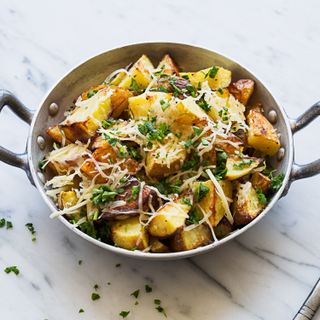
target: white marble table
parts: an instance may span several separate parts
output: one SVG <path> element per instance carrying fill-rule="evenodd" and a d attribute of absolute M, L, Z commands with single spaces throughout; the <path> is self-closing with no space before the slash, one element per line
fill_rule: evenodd
<path fill-rule="evenodd" d="M 13 229 L 0 228 L 0 320 L 29 319 L 69 319 L 123 319 L 118 315 L 122 311 L 131 311 L 127 319 L 164 319 L 164 315 L 156 311 L 153 299 L 160 299 L 169 319 L 277 320 L 292 319 L 320 275 L 320 247 L 319 176 L 294 183 L 286 197 L 279 201 L 270 213 L 255 226 L 235 240 L 213 251 L 191 259 L 161 262 L 136 260 L 112 254 L 87 242 L 71 232 L 56 219 L 49 219 L 49 211 L 35 188 L 31 186 L 23 171 L 0 163 L 0 217 L 12 221 Z M 110 2 L 99 0 L 90 3 L 86 1 L 32 1 L 5 0 L 1 2 L 0 35 L 0 87 L 11 91 L 31 109 L 36 109 L 42 98 L 54 83 L 71 68 L 87 58 L 115 47 L 134 42 L 153 41 L 173 41 L 203 46 L 233 58 L 263 79 L 290 116 L 296 117 L 320 99 L 319 63 L 320 25 L 320 3 L 315 0 L 302 2 L 294 1 L 199 1 L 195 2 L 162 0 L 159 4 L 142 0 Z M 6 107 L 0 115 L 0 144 L 16 152 L 23 152 L 29 127 L 17 119 Z M 315 137 L 320 118 L 295 137 L 297 163 L 310 162 L 320 156 L 319 139 Z M 17 276 L 1 271 L 12 265 L 17 265 L 21 273 Z M 99 285 L 100 300 L 91 301 L 94 284 Z M 26 227 L 25 223 L 34 223 L 36 242 Z M 136 299 L 129 294 L 140 288 L 139 304 L 135 305 Z M 144 288 L 147 283 L 154 290 L 147 294 Z M 85 312 L 79 314 L 81 307 Z"/>

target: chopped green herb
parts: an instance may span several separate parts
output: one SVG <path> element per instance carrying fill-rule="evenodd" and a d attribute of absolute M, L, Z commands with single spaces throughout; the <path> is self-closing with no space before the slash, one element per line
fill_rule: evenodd
<path fill-rule="evenodd" d="M 117 194 L 116 192 L 112 191 L 109 187 L 105 186 L 102 186 L 98 188 L 94 188 L 92 192 L 92 197 L 90 198 L 91 202 L 92 200 L 96 206 L 100 204 L 101 203 L 106 203 L 114 201 L 114 199 Z"/>
<path fill-rule="evenodd" d="M 208 112 L 212 109 L 211 108 L 208 104 L 204 99 L 205 98 L 202 98 L 197 101 L 196 102 L 199 106 L 200 107 L 205 111 Z"/>
<path fill-rule="evenodd" d="M 174 134 L 178 139 L 180 139 L 182 135 L 182 133 L 178 133 Z"/>
<path fill-rule="evenodd" d="M 230 119 L 228 118 L 230 117 L 226 116 L 221 119 L 224 121 L 228 121 Z"/>
<path fill-rule="evenodd" d="M 5 225 L 5 220 L 3 217 L 0 221 L 0 227 L 6 226 Z"/>
<path fill-rule="evenodd" d="M 201 88 L 201 82 L 198 82 L 197 90 L 200 90 Z"/>
<path fill-rule="evenodd" d="M 269 176 L 271 180 L 270 184 L 272 188 L 276 191 L 278 191 L 281 187 L 283 183 L 284 177 L 284 173 L 282 173 L 277 176 L 273 177 L 271 172 L 271 177 Z"/>
<path fill-rule="evenodd" d="M 223 110 L 220 110 L 218 113 L 221 118 L 222 116 Z"/>
<path fill-rule="evenodd" d="M 101 124 L 102 123 L 103 128 L 107 129 L 108 128 L 115 124 L 116 122 L 116 120 L 111 118 L 110 119 L 106 120 L 108 121 L 102 120 Z"/>
<path fill-rule="evenodd" d="M 135 305 L 138 305 L 138 301 L 137 302 L 136 300 Z"/>
<path fill-rule="evenodd" d="M 14 272 L 17 276 L 18 275 L 20 271 L 18 270 L 16 266 L 11 266 L 13 267 L 8 267 L 3 271 L 6 272 L 8 275 L 10 272 Z"/>
<path fill-rule="evenodd" d="M 119 315 L 123 317 L 124 318 L 126 318 L 130 312 L 131 311 L 122 311 Z"/>
<path fill-rule="evenodd" d="M 139 295 L 140 290 L 137 290 L 132 293 L 130 294 L 133 296 L 137 299 Z"/>
<path fill-rule="evenodd" d="M 240 170 L 243 170 L 243 167 L 239 165 L 235 164 L 234 163 L 233 168 Z"/>
<path fill-rule="evenodd" d="M 209 77 L 213 79 L 213 77 L 214 79 L 216 75 L 219 70 L 219 68 L 214 66 L 209 70 L 209 71 L 208 73 L 205 78 L 206 78 L 208 74 L 209 76 Z"/>
<path fill-rule="evenodd" d="M 145 285 L 145 289 L 147 293 L 148 293 L 152 292 L 152 288 L 148 285 Z"/>
<path fill-rule="evenodd" d="M 167 316 L 164 310 L 161 306 L 159 306 L 154 309 L 158 310 L 158 312 L 163 313 L 167 319 Z"/>
<path fill-rule="evenodd" d="M 189 76 L 187 75 L 182 75 L 181 77 L 187 80 L 189 80 Z"/>
<path fill-rule="evenodd" d="M 106 284 L 111 285 L 111 283 L 109 282 Z"/>
<path fill-rule="evenodd" d="M 141 91 L 135 79 L 133 78 L 131 78 L 131 81 L 130 88 L 132 88 L 132 90 L 137 91 L 140 95 L 141 93 Z"/>
<path fill-rule="evenodd" d="M 196 91 L 195 87 L 191 84 L 188 83 L 186 86 L 186 88 L 190 93 L 192 97 L 195 97 Z"/>
<path fill-rule="evenodd" d="M 79 260 L 78 263 L 80 266 L 82 264 L 82 260 Z"/>
<path fill-rule="evenodd" d="M 93 288 L 95 289 L 96 292 L 98 288 L 98 285 L 96 283 Z"/>
<path fill-rule="evenodd" d="M 120 264 L 116 264 L 116 267 L 120 267 L 122 265 Z"/>
<path fill-rule="evenodd" d="M 100 299 L 100 295 L 95 293 L 92 293 L 92 297 L 91 295 L 92 301 L 94 301 Z"/>
<path fill-rule="evenodd" d="M 211 137 L 209 136 L 207 137 L 203 137 L 202 136 L 201 141 L 204 146 L 208 146 L 209 144 L 210 141 L 211 143 Z"/>
<path fill-rule="evenodd" d="M 163 113 L 169 106 L 170 108 L 170 103 L 169 102 L 164 104 L 161 106 Z"/>
<path fill-rule="evenodd" d="M 35 240 L 36 242 L 36 238 L 32 238 L 33 243 Z"/>
<path fill-rule="evenodd" d="M 126 202 L 129 203 L 131 201 L 132 197 L 130 197 L 126 199 Z"/>
<path fill-rule="evenodd" d="M 5 229 L 13 228 L 13 226 L 12 222 L 8 221 L 7 222 L 7 228 Z"/>
<path fill-rule="evenodd" d="M 191 208 L 190 212 L 189 217 L 186 221 L 192 224 L 199 224 L 199 213 L 196 209 L 191 203 L 190 199 L 188 198 L 182 198 L 180 201 L 181 204 L 185 204 L 187 205 Z"/>
<path fill-rule="evenodd" d="M 84 311 L 85 310 L 81 309 L 80 308 L 79 313 L 83 313 Z"/>
<path fill-rule="evenodd" d="M 196 136 L 199 136 L 203 131 L 204 130 L 196 127 L 193 127 L 193 130 Z"/>
<path fill-rule="evenodd" d="M 204 198 L 205 198 L 208 193 L 210 189 L 207 187 L 202 185 L 204 184 L 200 183 L 199 187 L 196 188 L 195 192 L 195 196 L 197 200 L 197 203 L 201 203 L 199 202 Z"/>
<path fill-rule="evenodd" d="M 267 199 L 263 193 L 261 187 L 258 187 L 256 190 L 257 195 L 258 193 L 258 198 L 260 202 L 262 205 L 266 205 L 268 203 Z"/>
<path fill-rule="evenodd" d="M 87 94 L 87 98 L 89 99 L 97 93 L 98 93 L 98 90 L 93 90 L 93 92 L 91 91 L 90 90 Z"/>
<path fill-rule="evenodd" d="M 34 228 L 32 223 L 28 223 L 24 226 L 27 226 L 29 231 L 32 233 L 30 234 L 33 234 L 37 232 L 33 230 L 35 229 Z"/>
<path fill-rule="evenodd" d="M 219 88 L 218 91 L 222 96 L 224 92 L 225 91 L 221 88 Z"/>
<path fill-rule="evenodd" d="M 136 200 L 138 197 L 139 192 L 141 187 L 140 183 L 139 185 L 135 186 L 133 186 L 132 191 L 132 196 L 133 200 Z"/>
<path fill-rule="evenodd" d="M 153 144 L 149 141 L 147 145 L 147 148 L 150 149 L 153 147 Z"/>
<path fill-rule="evenodd" d="M 161 301 L 157 299 L 155 299 L 154 302 L 155 304 L 160 305 L 161 303 Z"/>
<path fill-rule="evenodd" d="M 220 180 L 222 180 L 225 176 L 227 172 L 226 165 L 228 154 L 221 149 L 217 148 L 215 148 L 216 152 L 216 167 L 214 173 L 215 178 L 219 181 Z"/>
<path fill-rule="evenodd" d="M 110 155 L 109 158 L 110 163 L 114 164 L 114 161 L 111 157 Z"/>

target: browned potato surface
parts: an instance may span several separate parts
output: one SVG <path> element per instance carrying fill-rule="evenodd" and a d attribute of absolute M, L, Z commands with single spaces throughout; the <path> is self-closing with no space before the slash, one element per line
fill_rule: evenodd
<path fill-rule="evenodd" d="M 277 132 L 267 119 L 261 114 L 255 110 L 251 110 L 247 118 L 249 127 L 248 136 L 248 144 L 255 149 L 265 153 L 270 156 L 274 156 L 280 147 L 280 141 L 278 137 Z"/>
<path fill-rule="evenodd" d="M 57 142 L 59 142 L 62 146 L 64 141 L 64 147 L 72 142 L 66 138 L 64 138 L 62 133 L 59 128 L 59 124 L 61 123 L 59 123 L 51 127 L 49 127 L 46 131 L 47 135 L 48 135 Z"/>
<path fill-rule="evenodd" d="M 236 82 L 232 83 L 229 87 L 229 90 L 232 95 L 239 101 L 246 105 L 248 101 L 254 90 L 254 81 L 247 79 L 241 79 Z"/>
<path fill-rule="evenodd" d="M 150 242 L 151 248 L 150 250 L 155 253 L 166 253 L 171 252 L 170 248 L 164 244 L 156 238 L 152 237 L 150 237 Z"/>
<path fill-rule="evenodd" d="M 167 74 L 180 76 L 179 75 L 179 69 L 169 54 L 166 54 L 159 63 L 157 67 L 157 69 L 158 69 L 162 68 L 162 72 Z"/>
<path fill-rule="evenodd" d="M 264 193 L 265 195 L 268 190 L 269 189 L 271 180 L 268 177 L 261 173 L 257 172 L 253 174 L 250 180 L 250 181 L 252 185 L 255 190 L 260 187 L 261 188 L 263 193 Z"/>
<path fill-rule="evenodd" d="M 66 208 L 69 208 L 76 205 L 78 201 L 78 198 L 75 191 L 73 189 L 72 191 L 62 192 L 59 194 L 58 199 L 59 209 L 62 210 Z M 76 209 L 75 212 L 68 214 L 70 213 L 63 215 L 69 220 L 71 219 L 77 221 L 82 217 L 80 215 L 81 209 Z M 72 216 L 73 214 L 74 216 L 74 217 Z"/>

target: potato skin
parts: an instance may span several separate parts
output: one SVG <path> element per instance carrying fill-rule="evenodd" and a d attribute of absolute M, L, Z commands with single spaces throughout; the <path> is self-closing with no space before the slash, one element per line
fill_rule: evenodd
<path fill-rule="evenodd" d="M 230 92 L 237 100 L 241 102 L 246 106 L 247 103 L 254 90 L 254 84 L 255 84 L 253 80 L 245 79 L 241 79 L 236 82 L 232 83 L 228 88 Z"/>
<path fill-rule="evenodd" d="M 170 248 L 168 247 L 156 238 L 155 238 L 151 236 L 150 238 L 150 242 L 151 248 L 150 250 L 154 253 L 166 253 L 171 252 Z"/>
<path fill-rule="evenodd" d="M 246 107 L 245 116 L 247 118 L 251 110 L 254 110 L 262 114 L 263 116 L 264 110 L 261 103 L 256 103 L 256 104 Z"/>
<path fill-rule="evenodd" d="M 212 243 L 212 237 L 210 229 L 207 225 L 202 224 L 189 231 L 184 231 L 170 238 L 170 247 L 172 251 L 185 251 L 195 249 L 201 246 L 205 246 Z"/>
<path fill-rule="evenodd" d="M 249 127 L 247 138 L 248 144 L 255 149 L 265 153 L 270 156 L 274 156 L 280 147 L 280 141 L 276 132 L 274 128 L 266 118 L 261 114 L 255 110 L 251 110 L 247 118 Z"/>
<path fill-rule="evenodd" d="M 123 187 L 124 192 L 117 196 L 116 195 L 115 201 L 123 200 L 126 201 L 126 205 L 119 207 L 114 208 L 107 211 L 103 213 L 101 219 L 106 220 L 123 220 L 133 216 L 139 215 L 139 212 L 131 213 L 125 213 L 128 211 L 138 210 L 139 206 L 139 199 L 133 200 L 132 198 L 128 203 L 126 200 L 132 197 L 132 191 L 133 187 L 142 184 L 138 180 L 134 180 L 127 186 Z M 154 208 L 157 205 L 158 201 L 157 202 L 156 192 L 144 184 L 142 194 L 142 202 L 144 211 L 149 211 L 149 198 L 151 197 L 150 201 Z"/>
<path fill-rule="evenodd" d="M 172 58 L 169 54 L 166 54 L 162 59 L 158 65 L 157 68 L 158 70 L 164 66 L 164 68 L 162 69 L 162 73 L 170 74 L 171 75 L 175 75 L 179 76 L 179 69 L 178 67 Z"/>
<path fill-rule="evenodd" d="M 66 139 L 68 138 L 63 139 L 63 134 L 59 128 L 59 124 L 61 123 L 59 123 L 55 125 L 51 127 L 50 127 L 46 130 L 46 134 L 59 143 L 63 146 L 63 141 L 64 139 L 64 147 L 65 146 L 73 142 L 69 141 L 71 140 Z"/>
<path fill-rule="evenodd" d="M 268 177 L 261 173 L 257 172 L 253 174 L 250 180 L 250 181 L 252 185 L 255 190 L 260 187 L 263 193 L 266 194 L 270 186 L 271 181 Z"/>
<path fill-rule="evenodd" d="M 62 210 L 65 208 L 69 208 L 76 205 L 78 201 L 78 198 L 75 191 L 73 190 L 71 191 L 61 192 L 58 196 L 58 205 L 60 210 Z M 69 220 L 71 219 L 71 215 L 74 214 L 75 216 L 74 220 L 77 221 L 80 219 L 80 214 L 81 210 L 77 208 L 76 212 L 75 212 L 71 214 L 65 214 L 64 217 L 65 217 Z"/>
<path fill-rule="evenodd" d="M 231 233 L 234 229 L 234 228 L 225 217 L 219 222 L 219 223 L 215 228 L 214 226 L 214 231 L 217 238 L 219 240 L 225 237 Z"/>
<path fill-rule="evenodd" d="M 239 138 L 237 136 L 230 132 L 229 131 L 226 138 L 219 137 L 216 139 L 215 146 L 216 147 L 221 149 L 228 154 L 233 154 L 242 153 L 242 151 L 244 147 L 244 142 Z M 227 142 L 228 141 L 230 141 L 234 143 L 238 144 L 238 148 L 234 146 L 234 145 Z"/>

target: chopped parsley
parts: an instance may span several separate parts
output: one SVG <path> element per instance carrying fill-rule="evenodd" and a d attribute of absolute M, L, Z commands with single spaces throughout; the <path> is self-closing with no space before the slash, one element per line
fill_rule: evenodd
<path fill-rule="evenodd" d="M 225 91 L 221 88 L 219 88 L 218 91 L 222 96 L 224 92 Z"/>
<path fill-rule="evenodd" d="M 33 243 L 35 240 L 36 242 L 36 238 L 32 238 Z"/>
<path fill-rule="evenodd" d="M 133 296 L 137 299 L 139 295 L 140 290 L 138 290 L 134 291 L 132 294 L 131 292 L 131 296 Z"/>
<path fill-rule="evenodd" d="M 181 77 L 187 80 L 189 80 L 189 76 L 187 75 L 182 75 Z"/>
<path fill-rule="evenodd" d="M 36 233 L 36 231 L 34 231 L 34 228 L 32 223 L 28 223 L 24 226 L 28 227 L 28 229 L 31 233 L 32 234 Z"/>
<path fill-rule="evenodd" d="M 150 186 L 153 186 L 157 188 L 162 195 L 163 193 L 166 197 L 167 196 L 170 194 L 180 194 L 179 190 L 181 185 L 181 183 L 177 181 L 173 186 L 168 178 L 162 178 L 157 182 L 153 183 L 149 183 Z"/>
<path fill-rule="evenodd" d="M 81 309 L 80 308 L 79 313 L 83 313 L 84 311 L 85 310 Z"/>
<path fill-rule="evenodd" d="M 14 272 L 16 275 L 16 276 L 18 275 L 20 271 L 18 270 L 16 266 L 11 266 L 13 267 L 8 267 L 3 271 L 6 272 L 8 275 L 10 272 Z"/>
<path fill-rule="evenodd" d="M 115 124 L 116 122 L 117 121 L 111 118 L 110 119 L 106 120 L 108 121 L 102 120 L 101 124 L 102 123 L 103 128 L 107 129 L 108 128 Z"/>
<path fill-rule="evenodd" d="M 211 143 L 211 137 L 209 136 L 207 137 L 203 137 L 202 136 L 201 141 L 204 146 L 208 146 L 209 144 L 210 141 Z"/>
<path fill-rule="evenodd" d="M 182 134 L 183 133 L 176 133 L 174 134 L 179 140 L 181 138 Z"/>
<path fill-rule="evenodd" d="M 6 226 L 5 225 L 5 220 L 3 217 L 0 221 L 0 227 Z"/>
<path fill-rule="evenodd" d="M 276 191 L 278 191 L 281 187 L 283 183 L 284 175 L 284 173 L 282 173 L 277 176 L 273 177 L 272 172 L 271 172 L 269 177 L 271 180 L 270 184 L 272 188 Z"/>
<path fill-rule="evenodd" d="M 122 265 L 120 264 L 116 264 L 116 267 L 120 267 Z"/>
<path fill-rule="evenodd" d="M 136 186 L 133 186 L 132 191 L 132 196 L 133 200 L 136 200 L 138 197 L 138 195 L 140 191 L 141 186 L 140 184 Z"/>
<path fill-rule="evenodd" d="M 258 198 L 260 202 L 262 205 L 266 205 L 268 203 L 267 199 L 263 193 L 261 187 L 259 187 L 255 190 L 258 195 Z"/>
<path fill-rule="evenodd" d="M 192 84 L 188 83 L 186 86 L 187 91 L 188 90 L 192 97 L 195 97 L 196 93 L 197 92 L 195 88 Z"/>
<path fill-rule="evenodd" d="M 205 186 L 204 187 L 202 183 L 200 183 L 199 187 L 196 188 L 195 192 L 195 196 L 197 199 L 197 203 L 200 203 L 203 198 L 205 198 L 209 191 L 209 188 Z"/>
<path fill-rule="evenodd" d="M 193 127 L 193 130 L 196 136 L 199 136 L 203 131 L 204 130 L 196 127 Z"/>
<path fill-rule="evenodd" d="M 89 91 L 87 94 L 87 99 L 89 99 L 97 93 L 98 93 L 98 90 L 92 90 L 94 91 Z"/>
<path fill-rule="evenodd" d="M 218 73 L 219 69 L 218 67 L 213 66 L 206 75 L 205 78 L 209 75 L 209 77 L 213 79 L 213 77 L 214 79 L 217 73 Z"/>
<path fill-rule="evenodd" d="M 132 88 L 132 90 L 137 91 L 140 95 L 141 93 L 141 91 L 138 85 L 138 84 L 134 78 L 131 78 L 131 81 L 130 88 Z"/>
<path fill-rule="evenodd" d="M 199 106 L 200 107 L 205 111 L 208 112 L 212 109 L 211 108 L 205 100 L 204 98 L 201 98 L 197 101 L 196 102 Z"/>
<path fill-rule="evenodd" d="M 155 304 L 160 305 L 161 304 L 161 300 L 155 299 L 154 302 Z"/>
<path fill-rule="evenodd" d="M 102 203 L 102 204 L 114 201 L 115 197 L 116 197 L 117 193 L 111 190 L 109 187 L 105 186 L 102 186 L 98 188 L 94 188 L 92 192 L 92 197 L 90 198 L 91 202 L 92 200 L 96 206 Z"/>
<path fill-rule="evenodd" d="M 99 294 L 93 293 L 92 292 L 92 297 L 91 295 L 92 301 L 93 301 L 97 300 L 101 298 Z"/>
<path fill-rule="evenodd" d="M 93 288 L 95 289 L 96 292 L 98 288 L 98 285 L 96 283 Z"/>
<path fill-rule="evenodd" d="M 79 260 L 78 263 L 80 266 L 82 264 L 82 260 Z"/>
<path fill-rule="evenodd" d="M 126 318 L 130 312 L 131 311 L 122 311 L 118 314 L 124 318 Z"/>
<path fill-rule="evenodd" d="M 145 285 L 145 289 L 147 293 L 148 293 L 152 292 L 152 288 L 148 285 Z"/>
<path fill-rule="evenodd" d="M 192 224 L 199 224 L 199 213 L 197 209 L 191 204 L 191 200 L 188 198 L 182 198 L 180 201 L 181 204 L 184 204 L 188 205 L 191 209 L 189 216 L 189 217 L 186 221 Z"/>
<path fill-rule="evenodd" d="M 167 316 L 164 310 L 161 306 L 159 306 L 154 309 L 158 310 L 158 312 L 163 313 L 167 319 Z"/>
<path fill-rule="evenodd" d="M 214 173 L 216 180 L 222 180 L 225 176 L 227 172 L 226 165 L 228 154 L 221 149 L 217 148 L 215 148 L 216 152 L 216 167 Z"/>
<path fill-rule="evenodd" d="M 167 103 L 166 104 L 164 100 L 160 100 L 161 107 L 163 112 L 169 107 L 170 107 L 170 103 L 169 102 Z"/>
<path fill-rule="evenodd" d="M 244 169 L 243 166 L 249 166 L 254 162 L 256 162 L 256 160 L 252 159 L 244 159 L 238 164 L 234 164 L 233 166 L 235 169 L 242 170 Z"/>
<path fill-rule="evenodd" d="M 13 228 L 13 226 L 12 222 L 8 221 L 7 222 L 7 228 L 5 229 Z"/>

